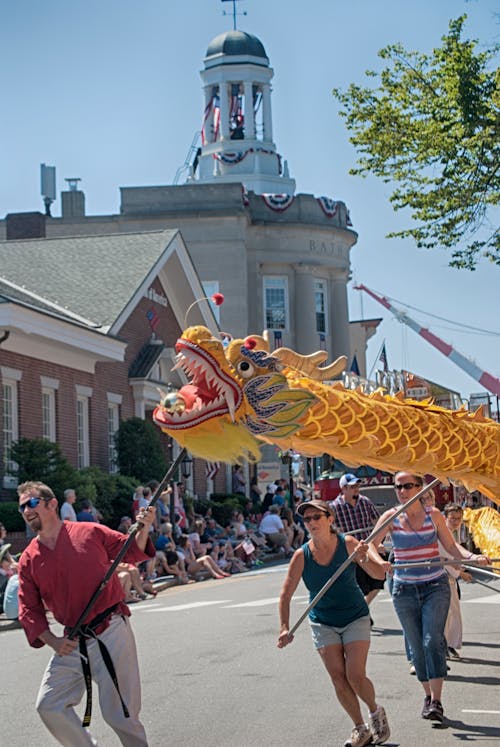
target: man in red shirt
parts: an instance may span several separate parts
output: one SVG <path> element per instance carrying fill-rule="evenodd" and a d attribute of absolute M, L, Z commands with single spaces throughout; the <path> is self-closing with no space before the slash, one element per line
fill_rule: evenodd
<path fill-rule="evenodd" d="M 26 482 L 18 487 L 19 509 L 25 521 L 36 535 L 19 560 L 19 618 L 31 646 L 37 648 L 46 644 L 53 648 L 54 653 L 45 672 L 37 699 L 37 709 L 46 727 L 62 745 L 77 747 L 96 744 L 74 710 L 87 689 L 87 715 L 90 720 L 91 678 L 98 684 L 101 712 L 123 744 L 129 747 L 143 747 L 148 744 L 144 728 L 139 719 L 140 705 L 140 682 L 135 641 L 128 619 L 130 612 L 123 600 L 123 592 L 117 575 L 113 574 L 92 607 L 75 640 L 68 638 L 68 632 L 76 623 L 127 537 L 98 523 L 61 522 L 58 513 L 58 502 L 49 486 L 39 482 Z M 137 519 L 143 524 L 123 559 L 135 564 L 154 556 L 154 548 L 148 538 L 149 528 L 155 516 L 154 508 L 140 510 Z M 61 636 L 50 631 L 45 609 L 50 610 L 57 621 L 66 628 Z"/>

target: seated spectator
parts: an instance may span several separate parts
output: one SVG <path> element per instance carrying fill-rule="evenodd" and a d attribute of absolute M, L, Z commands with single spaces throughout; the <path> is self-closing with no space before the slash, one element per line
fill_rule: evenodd
<path fill-rule="evenodd" d="M 117 531 L 121 532 L 123 534 L 128 534 L 129 531 L 132 525 L 132 521 L 131 517 L 127 516 L 123 516 L 122 518 L 121 516 L 120 522 L 117 528 Z"/>
<path fill-rule="evenodd" d="M 3 612 L 4 598 L 9 579 L 17 573 L 18 564 L 11 555 L 9 551 L 12 544 L 4 543 L 0 546 L 0 612 Z"/>
<path fill-rule="evenodd" d="M 219 540 L 226 537 L 226 532 L 223 527 L 219 525 L 213 517 L 206 518 L 206 526 L 205 533 L 210 540 L 210 541 Z"/>
<path fill-rule="evenodd" d="M 231 525 L 233 530 L 233 536 L 237 539 L 241 539 L 247 536 L 248 530 L 244 522 L 243 512 L 238 511 L 233 512 L 233 517 L 231 521 Z"/>
<path fill-rule="evenodd" d="M 261 521 L 259 528 L 264 535 L 268 544 L 272 549 L 281 548 L 289 555 L 293 552 L 287 537 L 283 523 L 279 515 L 280 507 L 274 504 L 270 506 L 269 512 L 265 514 Z"/>
<path fill-rule="evenodd" d="M 158 537 L 155 543 L 155 549 L 158 551 L 164 551 L 167 549 L 175 549 L 175 545 L 172 534 L 173 529 L 171 522 L 166 522 L 161 525 Z"/>
<path fill-rule="evenodd" d="M 18 599 L 19 577 L 16 571 L 9 579 L 8 579 L 4 594 L 3 605 L 4 613 L 7 620 L 18 620 L 18 608 L 19 606 Z"/>
<path fill-rule="evenodd" d="M 288 541 L 292 548 L 293 549 L 297 549 L 303 545 L 305 533 L 301 526 L 295 521 L 291 509 L 284 507 L 281 510 L 281 518 L 283 522 Z"/>
<path fill-rule="evenodd" d="M 167 546 L 166 550 L 157 552 L 157 561 L 156 568 L 159 576 L 167 575 L 174 576 L 179 584 L 185 584 L 189 583 L 189 578 L 186 569 L 184 560 L 180 553 L 175 549 L 168 549 L 171 546 Z"/>
<path fill-rule="evenodd" d="M 212 542 L 209 537 L 205 535 L 205 531 L 206 525 L 205 521 L 202 517 L 201 519 L 196 519 L 188 534 L 194 553 L 196 557 L 206 555 L 206 553 L 212 549 Z"/>
<path fill-rule="evenodd" d="M 228 576 L 231 574 L 221 570 L 210 555 L 196 556 L 195 554 L 188 535 L 182 535 L 179 540 L 178 552 L 184 561 L 186 570 L 189 576 L 194 577 L 201 571 L 208 571 L 213 578 L 220 579 Z"/>
<path fill-rule="evenodd" d="M 129 563 L 123 562 L 118 564 L 117 569 L 117 573 L 128 573 L 130 577 L 131 587 L 129 590 L 129 594 L 143 600 L 149 594 L 154 597 L 158 594 L 154 589 L 150 581 L 143 581 L 137 567 Z"/>
<path fill-rule="evenodd" d="M 97 522 L 93 514 L 90 509 L 91 507 L 90 501 L 84 499 L 81 503 L 81 509 L 76 515 L 77 521 L 82 522 Z"/>
<path fill-rule="evenodd" d="M 281 507 L 285 505 L 285 492 L 284 488 L 280 485 L 281 486 L 277 486 L 273 497 L 272 504 Z"/>

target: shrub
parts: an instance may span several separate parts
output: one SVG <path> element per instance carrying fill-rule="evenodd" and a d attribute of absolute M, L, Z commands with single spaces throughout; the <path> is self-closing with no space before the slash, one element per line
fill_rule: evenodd
<path fill-rule="evenodd" d="M 26 525 L 23 518 L 18 509 L 18 503 L 13 501 L 7 501 L 3 502 L 0 502 L 0 521 L 5 527 L 8 532 L 24 531 Z"/>
<path fill-rule="evenodd" d="M 83 487 L 76 487 L 78 497 L 92 500 L 96 507 L 103 516 L 103 522 L 114 527 L 118 526 L 120 519 L 123 515 L 130 515 L 134 489 L 138 483 L 136 479 L 121 474 L 110 474 L 97 467 L 89 467 L 80 471 L 79 476 L 84 479 Z M 94 499 L 88 493 L 88 486 L 92 487 L 94 494 Z"/>
<path fill-rule="evenodd" d="M 152 479 L 161 480 L 166 470 L 166 461 L 163 455 L 159 431 L 151 422 L 135 417 L 121 422 L 116 438 L 119 469 L 122 474 L 134 476 L 139 482 L 146 482 Z"/>

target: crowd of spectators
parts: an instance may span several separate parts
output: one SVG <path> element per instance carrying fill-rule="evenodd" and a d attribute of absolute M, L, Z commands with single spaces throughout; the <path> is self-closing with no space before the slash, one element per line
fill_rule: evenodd
<path fill-rule="evenodd" d="M 151 537 L 156 549 L 156 557 L 136 566 L 120 562 L 117 571 L 127 603 L 138 602 L 156 594 L 160 586 L 156 582 L 166 581 L 181 584 L 193 583 L 207 578 L 222 579 L 262 565 L 266 558 L 280 557 L 287 558 L 308 539 L 307 529 L 297 508 L 303 501 L 313 497 L 295 486 L 292 498 L 286 479 L 279 479 L 267 486 L 264 494 L 254 478 L 250 484 L 250 496 L 243 510 L 234 510 L 229 521 L 218 523 L 209 508 L 203 516 L 184 506 L 185 485 L 180 482 L 161 493 L 156 505 L 156 520 L 151 528 Z M 12 620 L 17 617 L 17 561 L 9 552 L 5 529 L 0 523 L 0 613 L 3 607 Z M 80 521 L 101 522 L 103 517 L 89 500 L 79 500 L 73 487 L 64 490 L 64 500 L 60 510 L 63 521 Z M 122 515 L 117 530 L 127 535 L 134 522 L 137 512 L 148 505 L 160 483 L 152 481 L 146 485 L 137 487 L 131 500 L 130 515 Z M 244 486 L 241 469 L 233 472 L 235 485 Z M 470 506 L 473 498 L 464 495 L 463 506 Z M 464 528 L 461 524 L 459 542 L 464 543 Z M 457 640 L 452 650 L 460 647 Z"/>

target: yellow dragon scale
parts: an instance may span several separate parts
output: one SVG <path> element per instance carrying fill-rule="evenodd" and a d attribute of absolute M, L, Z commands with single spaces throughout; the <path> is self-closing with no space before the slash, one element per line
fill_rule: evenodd
<path fill-rule="evenodd" d="M 322 380 L 345 364 L 340 360 L 322 369 L 323 353 L 306 357 L 282 348 L 270 354 L 265 338 L 258 336 L 232 341 L 227 349 L 203 327 L 191 327 L 184 331 L 177 343 L 178 363 L 193 380 L 172 398 L 166 397 L 154 412 L 154 421 L 194 455 L 213 461 L 235 462 L 245 460 L 256 461 L 259 457 L 259 443 L 273 444 L 283 450 L 291 448 L 306 456 L 318 456 L 327 453 L 352 467 L 367 464 L 385 471 L 411 470 L 418 474 L 431 474 L 445 482 L 450 480 L 461 482 L 470 491 L 479 490 L 500 505 L 500 425 L 480 414 L 464 410 L 452 411 L 435 406 L 431 401 L 419 402 L 377 393 L 367 395 L 359 390 L 347 390 L 340 383 L 328 384 Z"/>

